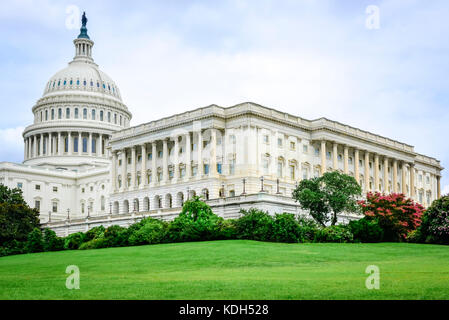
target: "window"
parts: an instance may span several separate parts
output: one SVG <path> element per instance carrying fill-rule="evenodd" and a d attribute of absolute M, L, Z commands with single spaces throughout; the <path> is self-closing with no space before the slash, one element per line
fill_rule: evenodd
<path fill-rule="evenodd" d="M 158 153 L 158 157 L 161 158 L 163 157 L 163 151 L 159 151 Z"/>
<path fill-rule="evenodd" d="M 96 111 L 97 110 L 93 109 L 91 111 L 91 116 L 92 120 L 95 120 L 96 118 Z"/>
<path fill-rule="evenodd" d="M 48 118 L 48 110 L 45 110 L 45 119 L 47 122 Z"/>
<path fill-rule="evenodd" d="M 327 159 L 331 159 L 331 155 L 332 155 L 330 151 L 329 150 L 326 154 Z"/>
<path fill-rule="evenodd" d="M 195 151 L 197 150 L 197 144 L 196 143 L 192 143 L 192 149 L 190 150 Z"/>
<path fill-rule="evenodd" d="M 173 169 L 169 169 L 169 173 L 168 171 L 169 175 L 169 179 L 173 179 L 174 175 L 174 170 Z"/>
<path fill-rule="evenodd" d="M 204 174 L 207 174 L 205 175 L 209 174 L 209 164 L 205 164 L 203 165 L 204 169 Z"/>
<path fill-rule="evenodd" d="M 40 185 L 36 184 L 35 186 L 35 190 L 41 190 Z"/>
<path fill-rule="evenodd" d="M 351 157 L 350 156 L 348 160 L 349 164 L 352 164 L 353 162 L 353 158 Z"/>
<path fill-rule="evenodd" d="M 78 108 L 75 108 L 74 113 L 74 118 L 77 119 L 78 119 L 79 115 L 79 111 Z"/>
<path fill-rule="evenodd" d="M 122 126 L 122 116 L 120 114 L 120 126 Z"/>
<path fill-rule="evenodd" d="M 58 203 L 55 201 L 53 201 L 52 204 L 52 212 L 55 213 L 58 211 Z"/>
<path fill-rule="evenodd" d="M 319 151 L 320 151 L 318 147 L 317 146 L 314 150 L 315 154 L 315 156 L 319 156 Z"/>
<path fill-rule="evenodd" d="M 269 160 L 267 159 L 263 159 L 263 170 L 264 174 L 268 174 Z"/>
<path fill-rule="evenodd" d="M 58 110 L 58 119 L 62 119 L 62 110 L 60 107 Z"/>
<path fill-rule="evenodd" d="M 197 167 L 192 167 L 192 176 L 196 176 L 197 174 Z"/>
<path fill-rule="evenodd" d="M 277 175 L 280 179 L 282 177 L 283 165 L 281 161 L 278 161 L 277 170 Z"/>
<path fill-rule="evenodd" d="M 74 140 L 74 152 L 77 153 L 78 151 L 78 142 L 79 138 L 77 137 L 75 137 Z"/>
<path fill-rule="evenodd" d="M 142 159 L 142 157 L 140 154 L 137 158 L 137 161 L 140 163 Z"/>
<path fill-rule="evenodd" d="M 207 147 L 209 141 L 203 141 L 203 149 Z"/>
<path fill-rule="evenodd" d="M 278 147 L 283 147 L 283 140 L 280 138 L 278 138 Z"/>
<path fill-rule="evenodd" d="M 230 175 L 234 175 L 235 173 L 235 161 L 233 158 L 230 162 L 229 173 Z"/>
<path fill-rule="evenodd" d="M 148 153 L 148 160 L 152 160 L 152 153 Z"/>
<path fill-rule="evenodd" d="M 23 185 L 20 181 L 18 184 L 17 182 L 17 188 L 22 189 Z"/>
<path fill-rule="evenodd" d="M 114 123 L 117 124 L 117 114 L 114 114 Z"/>
<path fill-rule="evenodd" d="M 181 168 L 180 171 L 180 176 L 182 179 L 185 175 L 185 168 Z"/>
<path fill-rule="evenodd" d="M 120 158 L 119 162 L 119 166 L 123 165 L 122 164 L 122 160 Z"/>
<path fill-rule="evenodd" d="M 35 204 L 34 208 L 37 209 L 38 212 L 40 212 L 40 201 L 39 200 L 35 200 Z"/>
<path fill-rule="evenodd" d="M 96 153 L 96 140 L 98 139 L 92 139 L 92 144 L 91 149 L 92 147 L 92 153 Z"/>
<path fill-rule="evenodd" d="M 295 142 L 290 142 L 290 148 L 291 150 L 295 150 L 296 145 Z"/>
<path fill-rule="evenodd" d="M 83 193 L 85 193 L 85 188 L 82 188 L 81 191 Z"/>
<path fill-rule="evenodd" d="M 308 152 L 308 146 L 307 145 L 303 145 L 303 152 L 306 153 Z"/>
<path fill-rule="evenodd" d="M 235 135 L 230 135 L 229 138 L 229 140 L 231 144 L 235 144 L 236 143 L 236 139 Z"/>
<path fill-rule="evenodd" d="M 93 192 L 93 186 L 90 186 L 90 191 Z"/>
<path fill-rule="evenodd" d="M 83 119 L 87 119 L 87 110 L 85 107 L 83 110 Z"/>
<path fill-rule="evenodd" d="M 103 111 L 100 111 L 100 121 L 103 121 Z"/>
<path fill-rule="evenodd" d="M 308 168 L 303 168 L 302 172 L 303 174 L 303 178 L 304 180 L 308 179 Z"/>
<path fill-rule="evenodd" d="M 420 173 L 419 178 L 419 182 L 422 183 L 423 179 L 423 177 Z"/>
<path fill-rule="evenodd" d="M 220 174 L 222 174 L 222 164 L 221 163 L 217 163 L 217 172 Z"/>
<path fill-rule="evenodd" d="M 426 183 L 429 184 L 430 183 L 430 179 L 429 176 L 426 176 Z"/>
<path fill-rule="evenodd" d="M 87 153 L 87 143 L 88 145 L 87 138 L 85 137 L 83 138 L 82 139 L 82 152 Z"/>
<path fill-rule="evenodd" d="M 127 159 L 127 163 L 130 164 L 131 164 L 131 159 L 129 156 Z"/>
<path fill-rule="evenodd" d="M 69 119 L 70 117 L 70 108 L 66 108 L 66 119 Z"/>
<path fill-rule="evenodd" d="M 54 120 L 55 116 L 55 110 L 53 109 L 51 109 L 51 120 Z"/>
<path fill-rule="evenodd" d="M 267 144 L 269 143 L 269 136 L 268 135 L 264 135 L 263 138 L 263 142 Z"/>
<path fill-rule="evenodd" d="M 111 114 L 112 113 L 108 112 L 108 121 L 110 124 L 111 120 Z"/>
<path fill-rule="evenodd" d="M 53 187 L 53 192 L 57 192 L 58 191 L 58 187 Z"/>
<path fill-rule="evenodd" d="M 81 212 L 84 213 L 85 211 L 85 205 L 83 202 L 81 205 Z"/>
<path fill-rule="evenodd" d="M 290 179 L 295 180 L 295 167 L 294 165 L 290 165 Z"/>

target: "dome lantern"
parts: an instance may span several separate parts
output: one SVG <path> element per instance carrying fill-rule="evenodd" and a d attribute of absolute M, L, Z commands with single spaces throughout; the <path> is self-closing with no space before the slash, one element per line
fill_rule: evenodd
<path fill-rule="evenodd" d="M 80 30 L 80 34 L 78 36 L 74 41 L 75 47 L 75 53 L 74 61 L 83 61 L 87 63 L 93 63 L 92 52 L 92 48 L 94 43 L 89 37 L 87 33 L 87 27 L 86 29 L 87 19 L 84 11 L 83 13 L 82 20 L 82 26 Z"/>

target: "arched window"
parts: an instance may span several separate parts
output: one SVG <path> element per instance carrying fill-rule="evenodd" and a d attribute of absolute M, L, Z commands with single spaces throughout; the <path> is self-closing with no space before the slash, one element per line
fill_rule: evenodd
<path fill-rule="evenodd" d="M 51 109 L 51 120 L 54 120 L 55 114 L 54 109 Z"/>
<path fill-rule="evenodd" d="M 83 111 L 83 119 L 87 119 L 87 108 L 84 108 Z"/>
<path fill-rule="evenodd" d="M 85 136 L 83 139 L 82 137 L 82 142 L 83 146 L 81 147 L 83 147 L 82 152 L 86 153 L 87 151 L 87 139 Z"/>
<path fill-rule="evenodd" d="M 66 119 L 69 119 L 70 117 L 70 108 L 66 108 Z"/>
<path fill-rule="evenodd" d="M 103 196 L 101 196 L 101 211 L 104 211 L 105 209 L 105 197 Z"/>
<path fill-rule="evenodd" d="M 95 120 L 96 116 L 96 110 L 94 109 L 93 108 L 91 114 L 92 112 L 92 120 Z"/>
<path fill-rule="evenodd" d="M 108 115 L 108 121 L 110 124 L 111 120 L 111 114 L 109 111 L 107 117 Z"/>
<path fill-rule="evenodd" d="M 76 119 L 78 119 L 79 113 L 78 108 L 75 108 L 74 113 L 75 120 Z"/>
<path fill-rule="evenodd" d="M 60 107 L 58 110 L 58 119 L 62 119 L 62 110 Z"/>
<path fill-rule="evenodd" d="M 117 124 L 117 114 L 114 114 L 114 123 Z"/>
<path fill-rule="evenodd" d="M 77 137 L 75 137 L 74 140 L 74 152 L 77 153 L 78 153 L 78 142 L 79 138 Z"/>
<path fill-rule="evenodd" d="M 92 147 L 92 153 L 96 153 L 96 138 L 93 138 L 92 140 L 92 144 L 91 149 Z"/>
<path fill-rule="evenodd" d="M 100 114 L 100 121 L 103 121 L 103 112 L 101 109 Z"/>

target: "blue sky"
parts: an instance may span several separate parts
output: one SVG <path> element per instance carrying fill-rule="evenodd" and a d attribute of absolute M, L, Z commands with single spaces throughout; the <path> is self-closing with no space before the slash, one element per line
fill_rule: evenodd
<path fill-rule="evenodd" d="M 22 130 L 33 121 L 31 108 L 43 92 L 45 84 L 52 75 L 67 65 L 74 55 L 73 40 L 80 30 L 67 27 L 68 7 L 74 5 L 87 12 L 89 36 L 95 41 L 93 55 L 100 68 L 112 77 L 121 89 L 122 97 L 134 116 L 132 125 L 191 109 L 212 104 L 228 106 L 245 101 L 252 101 L 309 119 L 325 117 L 413 145 L 416 151 L 439 159 L 444 167 L 449 167 L 448 125 L 449 121 L 449 82 L 447 78 L 449 71 L 449 3 L 445 0 L 424 1 L 410 0 L 361 1 L 323 0 L 262 0 L 190 1 L 186 0 L 148 1 L 24 1 L 3 1 L 0 13 L 0 33 L 2 41 L 0 53 L 0 96 L 2 116 L 0 120 L 0 161 L 22 162 L 23 158 Z M 366 29 L 367 5 L 375 5 L 379 7 L 380 29 Z M 449 175 L 444 169 L 442 182 L 445 192 L 449 192 Z"/>

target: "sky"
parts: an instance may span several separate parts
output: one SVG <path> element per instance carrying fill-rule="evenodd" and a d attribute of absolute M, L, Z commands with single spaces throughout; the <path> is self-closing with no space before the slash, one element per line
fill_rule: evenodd
<path fill-rule="evenodd" d="M 3 1 L 0 13 L 0 110 L 0 161 L 23 162 L 22 131 L 34 121 L 31 109 L 43 93 L 44 87 L 52 75 L 64 68 L 74 55 L 73 39 L 79 34 L 78 12 L 86 11 L 88 34 L 94 42 L 93 57 L 100 66 L 119 86 L 123 100 L 133 114 L 131 126 L 189 110 L 214 104 L 225 107 L 250 101 L 309 119 L 324 117 L 412 145 L 416 152 L 439 159 L 443 167 L 449 168 L 449 40 L 449 2 L 445 0 L 422 1 L 414 0 L 230 0 L 100 1 L 23 0 L 19 1 Z M 442 181 L 443 193 L 449 193 L 449 174 L 444 169 Z"/>

